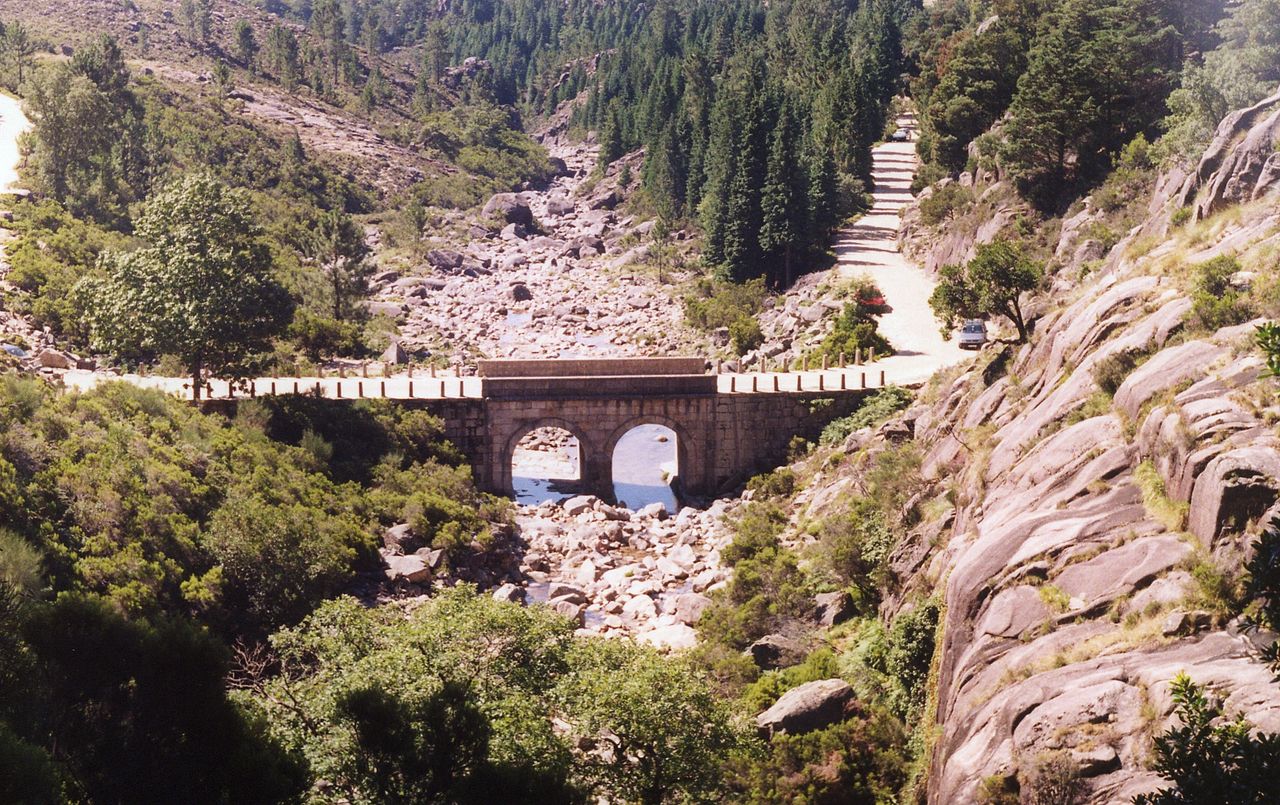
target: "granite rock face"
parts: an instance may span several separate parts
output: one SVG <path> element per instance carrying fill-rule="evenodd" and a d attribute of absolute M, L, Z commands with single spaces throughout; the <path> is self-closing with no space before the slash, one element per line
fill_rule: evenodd
<path fill-rule="evenodd" d="M 1242 713 L 1262 730 L 1280 731 L 1280 688 L 1257 658 L 1255 645 L 1228 612 L 1211 610 L 1195 571 L 1212 565 L 1231 578 L 1246 560 L 1251 542 L 1280 499 L 1280 393 L 1253 347 L 1253 323 L 1211 331 L 1198 328 L 1186 290 L 1166 265 L 1179 246 L 1190 266 L 1221 254 L 1242 254 L 1280 239 L 1273 211 L 1252 204 L 1205 242 L 1164 242 L 1145 250 L 1130 248 L 1139 237 L 1160 230 L 1173 199 L 1204 217 L 1280 190 L 1280 165 L 1273 146 L 1280 127 L 1279 96 L 1227 119 L 1194 176 L 1168 175 L 1157 186 L 1150 219 L 1104 256 L 1082 238 L 1092 217 L 1090 204 L 1063 225 L 1052 297 L 1039 300 L 1034 338 L 1000 360 L 936 381 L 913 416 L 925 480 L 953 492 L 954 509 L 921 527 L 894 552 L 894 571 L 907 593 L 889 600 L 881 614 L 891 618 L 913 591 L 944 590 L 945 622 L 938 660 L 937 723 L 928 794 L 930 803 L 972 802 L 985 778 L 1019 776 L 1047 756 L 1062 758 L 1083 781 L 1085 802 L 1123 802 L 1162 783 L 1149 769 L 1150 739 L 1173 722 L 1169 680 L 1182 671 L 1220 696 L 1229 714 Z M 1083 281 L 1071 280 L 1085 260 L 1097 263 Z M 959 253 L 945 242 L 939 252 Z"/>

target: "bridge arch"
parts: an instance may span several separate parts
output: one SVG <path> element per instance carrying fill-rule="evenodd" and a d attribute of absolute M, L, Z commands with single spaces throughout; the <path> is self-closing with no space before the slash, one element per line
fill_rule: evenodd
<path fill-rule="evenodd" d="M 609 467 L 608 481 L 609 490 L 613 490 L 613 461 L 615 452 L 622 439 L 636 428 L 648 425 L 656 425 L 666 428 L 675 435 L 677 473 L 671 487 L 679 498 L 684 482 L 693 466 L 692 461 L 698 455 L 696 442 L 687 427 L 675 419 L 656 413 L 650 414 L 646 413 L 631 417 L 613 429 L 605 441 L 601 459 Z"/>
<path fill-rule="evenodd" d="M 515 492 L 512 466 L 515 452 L 520 442 L 530 433 L 543 428 L 559 429 L 568 433 L 577 440 L 579 452 L 579 483 L 585 488 L 590 489 L 598 475 L 599 460 L 592 439 L 589 438 L 587 430 L 564 418 L 545 416 L 522 420 L 516 424 L 500 455 L 500 471 L 502 475 L 501 487 L 505 494 L 514 496 Z"/>

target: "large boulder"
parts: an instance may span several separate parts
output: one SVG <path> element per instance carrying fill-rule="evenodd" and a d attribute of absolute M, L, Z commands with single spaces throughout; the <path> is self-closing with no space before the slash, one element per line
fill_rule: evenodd
<path fill-rule="evenodd" d="M 441 249 L 443 250 L 431 250 L 427 253 L 426 258 L 427 262 L 434 268 L 441 270 L 452 270 L 461 268 L 464 260 L 463 255 L 455 251 Z"/>
<path fill-rule="evenodd" d="M 751 645 L 747 650 L 754 664 L 763 670 L 772 670 L 796 665 L 803 660 L 804 654 L 803 647 L 796 641 L 783 635 L 773 634 L 761 638 Z"/>
<path fill-rule="evenodd" d="M 73 358 L 65 354 L 52 349 L 46 348 L 38 354 L 37 361 L 41 367 L 59 369 L 71 369 L 75 367 L 76 363 Z"/>
<path fill-rule="evenodd" d="M 854 692 L 848 683 L 839 679 L 826 679 L 806 683 L 785 693 L 769 708 L 757 717 L 757 726 L 763 737 L 769 738 L 778 733 L 796 735 L 811 732 L 845 720 L 852 713 L 855 703 Z"/>
<path fill-rule="evenodd" d="M 855 603 L 850 595 L 843 591 L 819 594 L 815 597 L 816 611 L 816 618 L 821 625 L 828 628 L 848 620 L 857 614 Z"/>
<path fill-rule="evenodd" d="M 692 626 L 696 624 L 706 609 L 711 604 L 711 599 L 698 593 L 683 593 L 676 598 L 674 606 L 674 615 L 678 622 Z"/>
<path fill-rule="evenodd" d="M 547 211 L 548 215 L 559 217 L 567 215 L 574 212 L 575 208 L 574 203 L 570 200 L 566 198 L 550 198 L 547 203 Z"/>
<path fill-rule="evenodd" d="M 689 626 L 682 623 L 678 623 L 659 627 L 639 635 L 638 640 L 661 649 L 678 650 L 690 649 L 697 645 L 697 636 L 695 630 Z"/>
<path fill-rule="evenodd" d="M 528 227 L 533 226 L 534 221 L 532 212 L 528 204 L 521 199 L 518 195 L 510 193 L 502 193 L 495 195 L 487 202 L 482 211 L 483 216 L 497 218 L 508 224 L 518 224 Z"/>
<path fill-rule="evenodd" d="M 433 573 L 423 557 L 415 555 L 407 556 L 390 556 L 385 559 L 387 566 L 385 573 L 386 577 L 393 582 L 400 581 L 418 584 L 429 582 Z"/>

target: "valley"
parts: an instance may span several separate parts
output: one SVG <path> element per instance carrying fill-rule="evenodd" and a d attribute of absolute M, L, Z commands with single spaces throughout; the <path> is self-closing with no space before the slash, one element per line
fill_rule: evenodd
<path fill-rule="evenodd" d="M 784 2 L 216 0 L 0 3 L 0 801 L 37 803 L 682 803 L 1262 804 L 1272 799 L 1280 738 L 1280 58 L 1274 2 L 788 0 Z"/>

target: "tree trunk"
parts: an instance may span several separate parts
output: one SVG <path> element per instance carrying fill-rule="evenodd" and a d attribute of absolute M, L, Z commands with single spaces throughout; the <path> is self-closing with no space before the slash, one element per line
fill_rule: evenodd
<path fill-rule="evenodd" d="M 198 402 L 201 398 L 201 386 L 203 363 L 200 357 L 195 358 L 191 367 L 192 379 L 193 402 Z"/>

